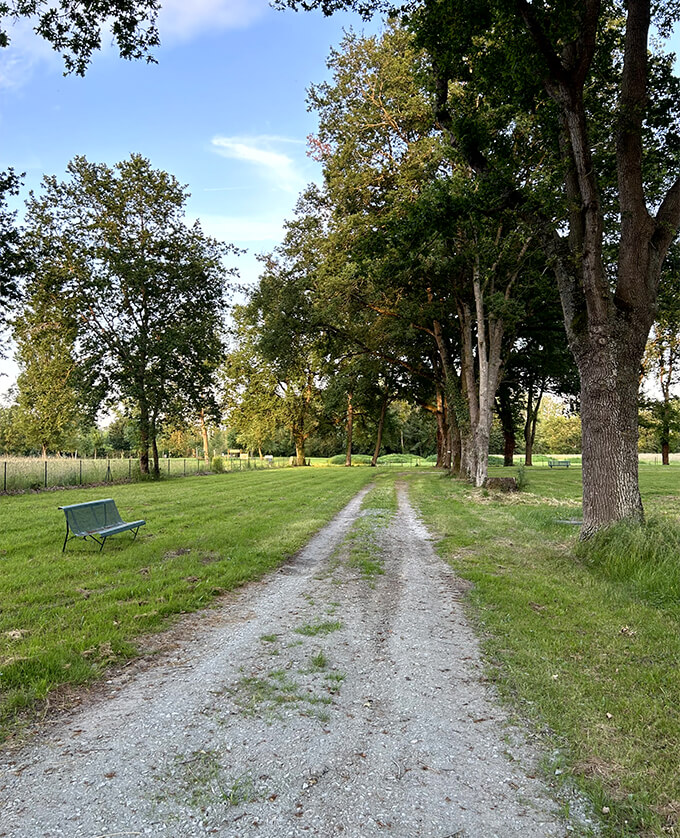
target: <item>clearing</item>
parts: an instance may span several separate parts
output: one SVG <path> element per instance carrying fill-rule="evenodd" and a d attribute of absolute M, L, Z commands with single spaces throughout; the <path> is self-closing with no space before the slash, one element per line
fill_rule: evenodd
<path fill-rule="evenodd" d="M 229 838 L 344 835 L 356 838 L 391 835 L 401 838 L 533 838 L 585 834 L 588 827 L 564 821 L 536 769 L 540 754 L 495 702 L 485 678 L 477 643 L 460 604 L 465 585 L 434 552 L 431 538 L 410 505 L 404 484 L 397 483 L 397 505 L 390 489 L 364 489 L 296 557 L 273 574 L 222 598 L 217 608 L 188 617 L 163 637 L 163 650 L 150 664 L 125 667 L 85 698 L 81 707 L 40 727 L 32 743 L 0 752 L 0 836 L 35 838 L 164 835 L 186 838 L 218 834 Z"/>

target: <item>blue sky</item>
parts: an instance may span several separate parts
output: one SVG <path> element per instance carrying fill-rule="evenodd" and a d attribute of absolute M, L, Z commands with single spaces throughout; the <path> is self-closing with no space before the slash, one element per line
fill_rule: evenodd
<path fill-rule="evenodd" d="M 249 251 L 237 261 L 243 280 L 253 282 L 257 277 L 256 253 L 269 251 L 279 242 L 283 220 L 290 216 L 298 194 L 308 182 L 320 179 L 319 165 L 306 155 L 306 136 L 316 130 L 315 115 L 306 112 L 306 87 L 327 77 L 325 62 L 331 47 L 339 44 L 345 27 L 373 33 L 380 24 L 365 24 L 354 14 L 339 14 L 327 19 L 318 13 L 277 12 L 268 7 L 268 0 L 164 0 L 159 24 L 162 45 L 155 53 L 158 64 L 122 61 L 109 45 L 97 54 L 85 77 L 63 76 L 62 60 L 24 24 L 12 32 L 12 45 L 0 53 L 0 171 L 10 166 L 26 173 L 24 198 L 30 189 L 38 190 L 44 174 L 64 175 L 68 160 L 81 153 L 91 161 L 113 164 L 137 152 L 150 159 L 154 167 L 170 172 L 189 187 L 188 216 L 200 218 L 205 231 Z M 0 394 L 6 389 L 15 372 L 12 363 L 0 362 Z"/>

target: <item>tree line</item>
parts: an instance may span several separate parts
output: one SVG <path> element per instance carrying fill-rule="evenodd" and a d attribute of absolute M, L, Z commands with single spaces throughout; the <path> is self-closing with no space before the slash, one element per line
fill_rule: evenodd
<path fill-rule="evenodd" d="M 536 258 L 536 274 L 550 279 L 558 292 L 566 338 L 579 373 L 579 396 L 583 433 L 583 536 L 620 519 L 642 520 L 643 512 L 638 483 L 638 394 L 641 362 L 658 307 L 666 257 L 675 240 L 680 222 L 678 80 L 673 71 L 673 56 L 662 48 L 678 16 L 673 2 L 576 0 L 534 3 L 529 0 L 427 0 L 399 3 L 377 0 L 278 0 L 279 7 L 320 8 L 327 14 L 350 7 L 367 16 L 381 11 L 398 17 L 424 54 L 413 78 L 421 78 L 434 99 L 434 132 L 445 148 L 445 178 L 430 177 L 421 211 L 395 234 L 386 227 L 388 246 L 404 244 L 413 257 L 411 283 L 428 289 L 444 271 L 452 298 L 444 314 L 456 323 L 460 338 L 453 367 L 445 340 L 438 352 L 448 411 L 461 442 L 462 469 L 478 482 L 483 478 L 490 395 L 500 380 L 503 348 L 520 280 Z M 415 140 L 402 131 L 389 148 L 399 154 Z M 462 299 L 451 289 L 458 277 L 464 276 L 469 297 Z M 375 185 L 357 193 L 370 203 L 381 194 Z M 436 242 L 426 236 L 433 215 L 439 232 Z M 380 107 L 381 89 L 377 84 L 368 92 Z M 370 126 L 380 127 L 391 122 L 387 113 Z"/>
<path fill-rule="evenodd" d="M 277 0 L 278 7 L 386 13 L 390 18 L 381 37 L 366 38 L 350 33 L 328 59 L 333 80 L 309 88 L 309 104 L 320 120 L 308 152 L 322 163 L 324 183 L 303 192 L 280 247 L 263 257 L 260 282 L 234 310 L 225 360 L 222 353 L 222 317 L 230 275 L 224 263 L 231 249 L 182 224 L 183 187 L 137 155 L 111 169 L 76 157 L 64 181 L 46 178 L 42 196 L 31 198 L 21 241 L 7 211 L 2 211 L 4 299 L 17 297 L 16 276 L 25 276 L 26 305 L 16 322 L 27 416 L 43 390 L 38 371 L 55 364 L 47 380 L 70 383 L 94 405 L 109 397 L 125 404 L 139 421 L 141 462 L 158 465 L 158 428 L 198 413 L 204 423 L 216 406 L 214 381 L 220 376 L 229 416 L 254 448 L 284 426 L 302 463 L 308 441 L 328 417 L 343 425 L 349 463 L 357 417 L 372 417 L 377 452 L 390 406 L 401 399 L 420 406 L 435 422 L 438 463 L 482 486 L 486 478 L 494 412 L 501 419 L 508 462 L 519 431 L 530 457 L 539 406 L 546 391 L 561 394 L 577 402 L 582 419 L 584 536 L 616 520 L 643 518 L 637 475 L 638 395 L 642 365 L 658 378 L 663 399 L 646 413 L 668 438 L 673 426 L 673 398 L 675 241 L 680 220 L 680 87 L 662 43 L 677 18 L 671 2 L 574 0 L 540 3 L 491 0 Z M 126 25 L 118 28 L 124 57 L 148 56 L 157 4 L 119 0 L 101 5 Z M 82 73 L 99 38 L 97 13 L 77 19 L 89 32 L 40 30 L 65 54 L 67 68 Z M 11 171 L 2 182 L 4 196 L 18 187 Z M 46 397 L 59 418 L 57 394 Z"/>

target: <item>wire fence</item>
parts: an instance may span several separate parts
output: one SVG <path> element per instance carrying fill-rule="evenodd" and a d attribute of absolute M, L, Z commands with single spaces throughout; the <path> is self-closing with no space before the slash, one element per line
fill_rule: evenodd
<path fill-rule="evenodd" d="M 85 459 L 64 457 L 43 459 L 39 458 L 22 457 L 18 458 L 8 458 L 0 462 L 0 488 L 4 493 L 60 487 L 142 480 L 138 458 Z M 211 471 L 210 466 L 201 458 L 162 458 L 160 462 L 160 474 L 164 477 L 183 477 Z M 222 470 L 226 472 L 258 470 L 284 467 L 289 465 L 289 458 L 226 458 L 222 459 Z"/>

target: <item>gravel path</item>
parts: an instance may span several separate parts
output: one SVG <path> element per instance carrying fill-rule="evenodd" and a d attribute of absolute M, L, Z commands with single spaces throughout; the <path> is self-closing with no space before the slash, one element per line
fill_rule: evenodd
<path fill-rule="evenodd" d="M 370 581 L 348 562 L 347 536 L 361 516 L 366 524 L 372 510 L 361 511 L 362 492 L 291 563 L 258 584 L 247 586 L 213 610 L 189 619 L 177 635 L 181 640 L 150 666 L 115 676 L 98 696 L 41 732 L 27 748 L 0 753 L 0 835 L 15 838 L 96 838 L 147 835 L 186 838 L 211 835 L 274 838 L 310 836 L 361 838 L 390 835 L 400 838 L 545 838 L 569 834 L 532 769 L 537 757 L 492 698 L 484 681 L 477 644 L 460 606 L 460 583 L 433 551 L 430 537 L 410 506 L 404 486 L 399 486 L 399 510 L 389 525 L 373 532 L 386 572 Z"/>

